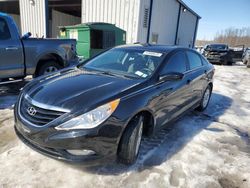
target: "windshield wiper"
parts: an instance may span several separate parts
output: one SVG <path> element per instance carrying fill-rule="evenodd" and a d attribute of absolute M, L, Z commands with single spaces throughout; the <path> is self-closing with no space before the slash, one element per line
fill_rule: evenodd
<path fill-rule="evenodd" d="M 116 77 L 117 76 L 109 71 L 107 71 L 97 70 L 100 71 L 101 74 L 112 76 Z"/>
<path fill-rule="evenodd" d="M 120 77 L 132 79 L 133 77 L 134 79 L 137 78 L 135 79 L 142 78 L 140 76 L 136 75 L 130 75 L 119 73 L 117 73 L 110 71 L 99 69 L 95 69 L 83 67 L 86 69 L 92 72 L 96 72 L 94 73 L 99 74 L 107 75 L 115 77 Z"/>
<path fill-rule="evenodd" d="M 103 74 L 112 76 L 117 77 L 127 78 L 131 79 L 134 78 L 138 78 L 136 79 L 140 78 L 140 77 L 136 75 L 136 76 L 119 73 L 115 73 L 110 71 L 104 71 L 100 70 L 101 73 Z"/>

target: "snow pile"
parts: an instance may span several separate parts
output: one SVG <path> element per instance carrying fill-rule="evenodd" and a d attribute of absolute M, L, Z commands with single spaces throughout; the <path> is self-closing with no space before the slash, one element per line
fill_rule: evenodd
<path fill-rule="evenodd" d="M 15 186 L 28 187 L 52 187 L 56 186 L 65 187 L 155 187 L 224 187 L 250 187 L 250 78 L 249 80 L 250 70 L 238 65 L 233 67 L 227 66 L 216 66 L 216 71 L 213 95 L 208 108 L 204 113 L 191 112 L 171 126 L 159 132 L 151 138 L 144 138 L 140 150 L 138 161 L 133 165 L 129 167 L 118 164 L 111 164 L 100 167 L 91 167 L 87 168 L 80 165 L 72 165 L 52 159 L 46 157 L 32 150 L 19 141 L 14 134 L 13 125 L 13 111 L 9 109 L 0 110 L 0 186 L 15 187 Z"/>

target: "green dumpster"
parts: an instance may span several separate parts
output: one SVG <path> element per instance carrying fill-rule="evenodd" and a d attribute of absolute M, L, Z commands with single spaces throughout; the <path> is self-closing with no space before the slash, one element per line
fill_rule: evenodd
<path fill-rule="evenodd" d="M 60 31 L 60 38 L 65 38 L 76 39 L 77 43 L 76 48 L 78 56 L 79 56 L 85 59 L 92 57 L 106 49 L 113 47 L 117 45 L 121 45 L 126 43 L 126 32 L 123 30 L 117 27 L 113 24 L 105 23 L 85 23 L 83 24 L 76 25 L 70 26 L 61 26 L 59 27 Z"/>

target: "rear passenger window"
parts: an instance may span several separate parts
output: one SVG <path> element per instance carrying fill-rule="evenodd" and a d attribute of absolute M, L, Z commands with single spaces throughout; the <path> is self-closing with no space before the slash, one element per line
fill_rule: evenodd
<path fill-rule="evenodd" d="M 198 56 L 200 55 L 198 55 L 193 52 L 187 51 L 187 55 L 190 66 L 190 68 L 191 70 L 199 67 L 202 66 L 202 62 L 200 57 Z"/>
<path fill-rule="evenodd" d="M 186 56 L 184 52 L 178 52 L 172 56 L 167 63 L 163 69 L 163 72 L 164 74 L 172 72 L 184 73 L 187 69 L 186 64 Z"/>
<path fill-rule="evenodd" d="M 6 40 L 11 38 L 10 32 L 6 21 L 4 19 L 0 18 L 0 40 Z"/>
<path fill-rule="evenodd" d="M 208 61 L 202 56 L 201 57 L 203 65 L 208 65 Z"/>

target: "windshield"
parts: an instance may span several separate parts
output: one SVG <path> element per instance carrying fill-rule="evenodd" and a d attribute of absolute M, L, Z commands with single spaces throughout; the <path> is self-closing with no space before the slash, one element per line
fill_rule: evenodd
<path fill-rule="evenodd" d="M 103 72 L 111 74 L 127 76 L 141 78 L 146 78 L 152 75 L 153 73 L 159 65 L 163 57 L 162 53 L 150 51 L 130 49 L 113 49 L 108 51 L 107 51 L 100 55 L 90 60 L 82 66 L 83 68 L 90 69 L 98 71 L 103 71 Z"/>
<path fill-rule="evenodd" d="M 207 48 L 210 49 L 214 49 L 223 50 L 227 50 L 228 48 L 228 46 L 223 44 L 210 44 L 212 45 L 208 45 Z"/>

